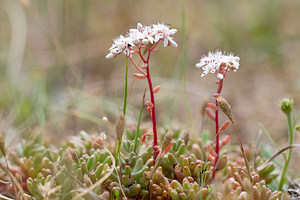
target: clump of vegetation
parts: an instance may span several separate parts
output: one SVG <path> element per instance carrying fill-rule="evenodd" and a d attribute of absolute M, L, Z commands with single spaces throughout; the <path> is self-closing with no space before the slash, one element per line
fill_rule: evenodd
<path fill-rule="evenodd" d="M 158 46 L 161 41 L 164 46 L 178 46 L 173 37 L 177 30 L 171 29 L 169 25 L 162 23 L 146 26 L 139 23 L 136 29 L 130 29 L 128 33 L 115 39 L 107 58 L 113 58 L 122 53 L 126 55 L 126 67 L 123 111 L 115 121 L 116 131 L 108 130 L 98 135 L 93 135 L 82 131 L 79 136 L 75 136 L 66 141 L 61 147 L 55 147 L 38 138 L 20 143 L 15 152 L 7 152 L 4 138 L 2 133 L 0 139 L 0 149 L 4 160 L 0 164 L 1 170 L 0 197 L 4 199 L 72 199 L 76 200 L 87 199 L 170 199 L 179 200 L 208 199 L 271 200 L 290 199 L 283 187 L 287 182 L 287 170 L 291 157 L 293 147 L 300 146 L 293 143 L 293 130 L 297 128 L 296 124 L 297 118 L 293 122 L 291 113 L 293 101 L 285 98 L 280 104 L 282 111 L 287 115 L 290 141 L 289 146 L 280 150 L 272 156 L 266 157 L 257 145 L 252 147 L 244 145 L 238 133 L 231 108 L 226 99 L 221 96 L 224 79 L 231 70 L 236 71 L 239 67 L 239 57 L 217 51 L 202 58 L 196 66 L 204 70 L 202 76 L 211 73 L 216 77 L 218 86 L 217 93 L 213 95 L 215 103 L 207 103 L 204 109 L 206 114 L 215 124 L 215 133 L 210 141 L 207 136 L 210 132 L 204 131 L 200 137 L 187 130 L 172 130 L 162 129 L 158 131 L 156 121 L 156 107 L 154 95 L 160 90 L 160 86 L 153 87 L 150 75 L 150 54 L 159 51 Z M 136 128 L 127 128 L 126 122 L 128 61 L 129 59 L 138 72 L 133 75 L 139 79 L 146 79 L 149 87 L 150 101 L 145 100 L 145 93 L 142 99 L 141 111 L 145 106 L 152 121 L 152 130 L 140 129 L 141 113 Z M 232 122 L 239 144 L 240 152 L 237 145 L 229 146 L 231 136 L 223 134 Z M 273 160 L 279 155 L 283 155 L 284 150 L 289 150 L 279 181 L 279 174 L 280 168 Z M 230 119 L 219 126 L 219 109 Z M 139 56 L 140 64 L 132 58 L 134 54 Z M 108 140 L 114 134 L 116 141 Z M 153 141 L 147 138 L 153 135 Z M 104 118 L 106 124 L 108 119 Z"/>

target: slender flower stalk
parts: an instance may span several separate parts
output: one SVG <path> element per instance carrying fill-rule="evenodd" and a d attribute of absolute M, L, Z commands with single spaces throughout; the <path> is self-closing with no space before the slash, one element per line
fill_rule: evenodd
<path fill-rule="evenodd" d="M 145 99 L 146 87 L 143 95 L 143 96 L 141 105 L 139 115 L 137 127 L 135 139 L 133 151 L 136 153 L 137 146 L 138 142 L 139 131 L 140 129 L 140 125 L 142 114 L 142 112 L 143 108 Z"/>
<path fill-rule="evenodd" d="M 152 119 L 153 129 L 153 145 L 154 155 L 155 159 L 158 154 L 157 129 L 156 124 L 156 107 L 154 95 L 158 90 L 155 88 L 153 86 L 150 74 L 150 56 L 152 52 L 157 52 L 156 46 L 161 42 L 163 42 L 164 47 L 168 46 L 172 46 L 177 47 L 176 43 L 173 39 L 173 35 L 178 31 L 175 29 L 170 29 L 168 24 L 160 23 L 154 24 L 151 26 L 146 26 L 138 23 L 136 29 L 130 29 L 125 37 L 122 35 L 115 39 L 113 44 L 110 49 L 110 53 L 105 57 L 109 59 L 113 58 L 122 53 L 124 53 L 134 66 L 141 74 L 135 74 L 134 76 L 139 79 L 147 79 L 150 94 L 150 98 L 151 104 L 147 105 L 147 108 Z M 139 55 L 142 62 L 142 66 L 138 66 L 132 56 L 135 54 Z M 126 95 L 126 98 L 124 97 L 124 108 L 123 112 L 125 113 L 127 93 L 124 93 L 124 96 Z M 145 59 L 144 55 L 143 51 L 146 51 L 147 55 Z M 127 68 L 126 71 L 127 74 Z"/>
<path fill-rule="evenodd" d="M 126 56 L 126 60 L 125 75 L 125 80 L 124 93 L 124 97 L 123 112 L 124 116 L 126 115 L 127 99 L 128 85 L 127 87 L 128 83 L 128 56 Z"/>
<path fill-rule="evenodd" d="M 219 149 L 220 151 L 219 144 L 219 124 L 218 109 L 219 111 L 218 107 L 218 103 L 216 98 L 215 104 L 217 108 L 215 111 L 215 125 L 216 131 L 215 129 L 216 133 L 216 151 L 217 155 L 215 159 L 214 166 L 214 168 L 215 169 L 217 162 L 219 158 Z M 219 96 L 222 90 L 223 84 L 223 80 L 220 80 L 219 82 L 218 91 L 217 89 L 217 93 Z M 214 170 L 213 173 L 213 178 L 214 176 L 216 171 Z"/>
<path fill-rule="evenodd" d="M 209 73 L 211 73 L 218 79 L 217 84 L 218 82 L 218 86 L 217 93 L 213 95 L 216 99 L 219 95 L 220 96 L 223 86 L 223 79 L 227 76 L 229 71 L 231 70 L 236 71 L 239 67 L 239 62 L 240 58 L 230 53 L 231 54 L 223 54 L 221 51 L 217 50 L 217 51 L 213 53 L 209 52 L 208 56 L 205 56 L 199 60 L 201 61 L 195 65 L 197 66 L 195 67 L 200 68 L 204 71 L 201 76 L 202 77 Z M 209 103 L 207 108 L 205 110 L 206 114 L 215 122 L 216 144 L 215 149 L 216 155 L 214 159 L 214 163 L 213 178 L 215 175 L 216 171 L 216 167 L 219 157 L 220 152 L 219 132 L 220 134 L 219 125 L 219 115 L 218 108 L 219 108 L 217 100 L 215 102 L 215 106 L 212 105 L 212 103 Z M 214 114 L 212 111 L 213 109 L 215 112 Z"/>
<path fill-rule="evenodd" d="M 289 144 L 289 146 L 291 146 L 293 145 L 294 135 L 292 121 L 292 117 L 291 113 L 293 105 L 293 100 L 285 98 L 280 102 L 280 106 L 283 112 L 286 114 L 288 123 Z M 292 153 L 292 148 L 290 148 L 288 154 L 288 156 L 285 162 L 285 163 L 281 176 L 279 185 L 278 190 L 282 190 L 283 184 L 285 179 L 285 175 L 287 171 L 288 166 L 290 162 Z"/>

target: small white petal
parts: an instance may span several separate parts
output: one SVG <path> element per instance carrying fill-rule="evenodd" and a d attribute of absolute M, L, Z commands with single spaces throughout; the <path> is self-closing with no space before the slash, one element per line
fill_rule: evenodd
<path fill-rule="evenodd" d="M 208 75 L 208 71 L 204 71 L 201 76 L 202 77 L 206 75 L 207 73 Z"/>
<path fill-rule="evenodd" d="M 122 52 L 123 50 L 119 48 L 118 48 L 111 50 L 111 53 L 116 54 L 118 54 Z"/>
<path fill-rule="evenodd" d="M 203 65 L 201 63 L 197 63 L 196 66 L 197 68 L 201 68 Z"/>
<path fill-rule="evenodd" d="M 115 55 L 117 54 L 110 53 L 106 55 L 106 59 L 111 59 L 117 56 Z"/>
<path fill-rule="evenodd" d="M 143 25 L 140 23 L 137 24 L 137 29 L 140 30 L 143 28 Z"/>
<path fill-rule="evenodd" d="M 177 29 L 171 29 L 170 32 L 171 35 L 174 35 L 177 31 Z"/>
<path fill-rule="evenodd" d="M 172 39 L 170 38 L 169 40 L 171 44 L 171 46 L 176 47 L 178 47 L 177 43 Z"/>
<path fill-rule="evenodd" d="M 169 41 L 168 40 L 166 37 L 164 40 L 164 47 L 166 47 L 167 46 Z"/>

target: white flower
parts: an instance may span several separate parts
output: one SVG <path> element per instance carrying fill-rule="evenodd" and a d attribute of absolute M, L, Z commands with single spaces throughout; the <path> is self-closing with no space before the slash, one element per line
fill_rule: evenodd
<path fill-rule="evenodd" d="M 172 46 L 177 47 L 177 45 L 172 36 L 178 31 L 175 29 L 171 29 L 170 31 L 169 25 L 162 23 L 155 24 L 151 26 L 145 26 L 140 23 L 138 23 L 136 29 L 130 29 L 126 35 L 126 38 L 122 35 L 115 39 L 113 44 L 110 49 L 110 53 L 106 55 L 107 60 L 115 57 L 123 52 L 126 56 L 128 56 L 133 53 L 138 52 L 132 48 L 136 46 L 140 49 L 141 48 L 145 48 L 149 43 L 153 44 L 163 40 L 164 44 L 164 48 L 165 47 L 169 45 Z"/>
<path fill-rule="evenodd" d="M 123 53 L 122 52 L 126 55 L 129 56 L 131 48 L 131 47 L 135 46 L 134 45 L 132 41 L 132 38 L 128 37 L 125 37 L 122 35 L 115 39 L 114 38 L 114 42 L 110 49 L 109 48 L 110 52 L 106 57 L 107 58 L 112 58 L 119 54 Z"/>
<path fill-rule="evenodd" d="M 167 47 L 165 46 L 170 45 L 176 47 L 178 46 L 176 42 L 174 41 L 172 36 L 178 31 L 176 29 L 172 29 L 170 30 L 169 26 L 163 23 L 159 23 L 157 24 L 153 24 L 153 33 L 155 38 L 154 41 L 157 42 L 160 40 L 163 40 L 164 42 L 164 47 Z"/>
<path fill-rule="evenodd" d="M 239 62 L 240 58 L 236 56 L 235 56 L 231 53 L 226 55 L 224 52 L 224 55 L 221 51 L 217 50 L 217 51 L 213 53 L 211 52 L 208 53 L 208 56 L 204 56 L 204 57 L 200 59 L 200 62 L 196 64 L 196 67 L 200 68 L 204 71 L 201 76 L 202 77 L 209 73 L 215 74 L 214 75 L 218 78 L 216 79 L 222 80 L 227 74 L 230 69 L 236 71 L 239 67 Z"/>
<path fill-rule="evenodd" d="M 127 35 L 128 35 L 128 38 L 130 38 L 133 44 L 137 46 L 140 44 L 144 37 L 142 33 L 137 29 L 130 29 Z"/>

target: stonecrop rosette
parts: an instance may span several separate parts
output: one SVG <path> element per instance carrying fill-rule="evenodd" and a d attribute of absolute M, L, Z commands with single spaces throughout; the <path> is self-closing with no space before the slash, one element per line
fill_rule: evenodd
<path fill-rule="evenodd" d="M 117 38 L 113 40 L 113 43 L 110 49 L 110 53 L 105 57 L 109 59 L 113 58 L 122 53 L 128 56 L 134 53 L 137 53 L 139 49 L 144 48 L 150 43 L 151 44 L 157 43 L 163 40 L 164 47 L 168 46 L 172 46 L 177 47 L 176 43 L 173 39 L 173 35 L 178 31 L 175 29 L 170 29 L 170 26 L 164 23 L 158 23 L 151 26 L 143 25 L 139 22 L 136 29 L 130 29 L 125 36 L 122 35 Z M 133 48 L 136 47 L 137 49 Z"/>
<path fill-rule="evenodd" d="M 201 68 L 204 71 L 201 76 L 202 77 L 209 73 L 209 72 L 215 75 L 217 79 L 222 80 L 227 74 L 230 70 L 236 71 L 239 67 L 239 62 L 240 58 L 238 56 L 234 56 L 233 53 L 228 53 L 230 54 L 223 53 L 219 50 L 218 50 L 213 53 L 214 52 L 209 52 L 208 55 L 201 58 L 199 63 L 195 64 L 197 68 Z"/>

